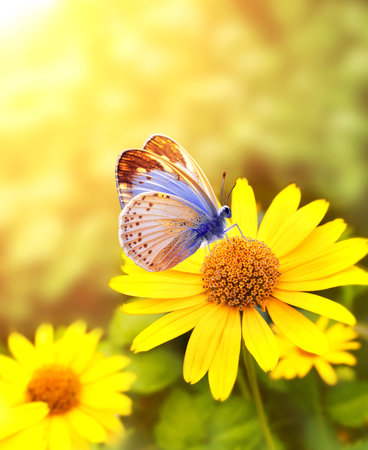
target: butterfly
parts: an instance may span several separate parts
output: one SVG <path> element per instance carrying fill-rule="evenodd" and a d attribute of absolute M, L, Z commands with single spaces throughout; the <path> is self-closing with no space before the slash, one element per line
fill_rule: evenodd
<path fill-rule="evenodd" d="M 119 155 L 116 167 L 116 179 L 119 198 L 122 209 L 119 218 L 119 241 L 126 255 L 139 266 L 149 271 L 161 271 L 170 269 L 191 255 L 200 247 L 222 238 L 234 225 L 228 228 L 226 219 L 231 218 L 231 209 L 226 204 L 219 208 L 215 194 L 206 176 L 188 152 L 172 139 L 162 135 L 153 135 L 147 140 L 142 149 L 126 149 Z"/>

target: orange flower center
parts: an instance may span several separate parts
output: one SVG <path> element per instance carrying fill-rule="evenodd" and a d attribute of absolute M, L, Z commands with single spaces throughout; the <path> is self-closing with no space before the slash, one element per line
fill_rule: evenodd
<path fill-rule="evenodd" d="M 273 253 L 263 242 L 235 237 L 228 241 L 223 240 L 217 243 L 211 250 L 211 255 L 206 258 L 202 268 L 203 287 L 207 292 L 208 300 L 217 303 L 223 303 L 242 310 L 249 306 L 257 305 L 264 309 L 264 299 L 270 295 L 280 274 L 278 270 L 279 262 Z"/>
<path fill-rule="evenodd" d="M 41 368 L 36 371 L 27 387 L 27 393 L 30 401 L 37 401 L 46 402 L 50 410 L 50 414 L 56 415 L 65 413 L 75 407 L 79 402 L 79 394 L 81 390 L 80 382 L 77 376 L 71 369 L 58 365 L 49 365 Z"/>

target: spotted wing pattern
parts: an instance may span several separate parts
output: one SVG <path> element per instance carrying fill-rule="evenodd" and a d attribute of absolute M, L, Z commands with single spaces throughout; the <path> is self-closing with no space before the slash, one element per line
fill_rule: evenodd
<path fill-rule="evenodd" d="M 192 174 L 203 187 L 213 203 L 217 206 L 217 200 L 212 188 L 212 187 L 203 171 L 190 155 L 182 146 L 172 139 L 166 136 L 160 135 L 152 135 L 146 142 L 143 147 L 145 149 L 176 165 L 178 165 L 185 169 L 188 173 Z"/>
<path fill-rule="evenodd" d="M 194 229 L 206 219 L 185 201 L 175 196 L 154 192 L 144 192 L 131 199 L 121 212 L 119 220 L 119 232 L 120 242 L 126 255 L 138 265 L 149 271 L 160 271 L 170 269 L 195 252 L 200 246 L 201 242 Z"/>
<path fill-rule="evenodd" d="M 119 197 L 122 208 L 134 197 L 141 193 L 152 191 L 165 193 L 187 199 L 210 217 L 216 214 L 217 209 L 217 205 L 211 198 L 202 184 L 185 168 L 147 150 L 130 149 L 124 151 L 120 154 L 116 168 L 116 178 Z"/>

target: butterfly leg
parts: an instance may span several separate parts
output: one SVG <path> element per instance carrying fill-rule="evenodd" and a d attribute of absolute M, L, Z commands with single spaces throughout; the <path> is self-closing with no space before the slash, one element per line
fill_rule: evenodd
<path fill-rule="evenodd" d="M 228 240 L 229 240 L 228 236 L 227 235 L 228 232 L 235 227 L 239 230 L 240 233 L 243 238 L 249 241 L 253 240 L 251 239 L 249 239 L 244 236 L 238 224 L 236 223 L 235 223 L 225 230 L 225 234 Z"/>
<path fill-rule="evenodd" d="M 212 256 L 211 251 L 209 244 L 205 245 L 207 246 L 209 253 L 210 256 Z"/>

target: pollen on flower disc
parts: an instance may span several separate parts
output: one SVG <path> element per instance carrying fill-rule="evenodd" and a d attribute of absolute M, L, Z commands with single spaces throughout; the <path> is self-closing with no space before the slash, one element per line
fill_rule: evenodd
<path fill-rule="evenodd" d="M 269 248 L 262 242 L 255 240 L 248 240 L 234 236 L 230 241 L 219 241 L 211 250 L 211 255 L 206 258 L 202 268 L 203 287 L 207 292 L 207 297 L 210 302 L 223 303 L 242 310 L 248 306 L 253 306 L 257 305 L 264 309 L 264 301 L 272 292 L 275 284 L 280 274 L 278 270 L 279 261 Z"/>
<path fill-rule="evenodd" d="M 58 365 L 49 365 L 36 370 L 33 376 L 27 387 L 27 393 L 30 401 L 39 401 L 46 402 L 50 410 L 50 414 L 56 415 L 65 413 L 79 404 L 79 395 L 81 388 L 80 382 L 76 374 L 70 369 L 66 367 Z"/>

